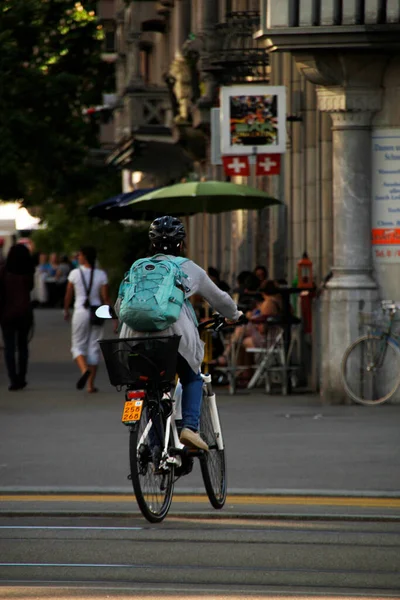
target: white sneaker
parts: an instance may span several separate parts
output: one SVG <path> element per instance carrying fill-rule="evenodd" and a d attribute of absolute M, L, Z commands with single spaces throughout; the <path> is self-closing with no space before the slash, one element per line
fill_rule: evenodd
<path fill-rule="evenodd" d="M 209 450 L 208 446 L 200 436 L 198 432 L 195 432 L 187 428 L 183 428 L 180 435 L 180 442 L 186 446 L 190 448 L 200 449 L 207 451 Z"/>

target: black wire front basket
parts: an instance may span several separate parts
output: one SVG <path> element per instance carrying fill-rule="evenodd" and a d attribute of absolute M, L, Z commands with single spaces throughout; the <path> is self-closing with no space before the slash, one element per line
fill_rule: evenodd
<path fill-rule="evenodd" d="M 116 386 L 133 385 L 140 382 L 144 384 L 150 382 L 158 384 L 171 382 L 175 378 L 178 351 L 180 336 L 170 336 L 166 337 L 138 338 L 103 339 L 99 342 L 106 365 L 111 385 Z"/>

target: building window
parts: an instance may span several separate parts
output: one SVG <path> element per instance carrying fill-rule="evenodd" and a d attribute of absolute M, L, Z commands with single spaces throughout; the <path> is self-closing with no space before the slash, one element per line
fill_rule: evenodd
<path fill-rule="evenodd" d="M 104 52 L 107 53 L 116 53 L 116 44 L 115 21 L 103 21 L 103 27 L 105 38 L 103 42 Z"/>
<path fill-rule="evenodd" d="M 150 83 L 151 79 L 151 66 L 150 53 L 147 49 L 145 50 L 141 50 L 140 55 L 141 70 L 141 74 L 144 84 L 147 85 Z"/>
<path fill-rule="evenodd" d="M 227 2 L 227 12 L 235 12 L 256 11 L 260 11 L 260 4 L 259 0 L 230 0 L 230 2 Z M 228 5 L 231 5 L 229 10 Z"/>
<path fill-rule="evenodd" d="M 104 41 L 105 48 L 105 52 L 108 53 L 114 53 L 116 49 L 115 48 L 115 32 L 113 31 L 106 31 L 105 34 L 105 43 Z"/>

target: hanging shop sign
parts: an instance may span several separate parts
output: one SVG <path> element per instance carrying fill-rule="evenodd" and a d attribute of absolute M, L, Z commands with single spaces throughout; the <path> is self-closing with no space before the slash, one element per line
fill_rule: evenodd
<path fill-rule="evenodd" d="M 266 154 L 277 154 L 285 152 L 286 146 L 286 90 L 284 86 L 251 85 L 222 86 L 220 93 L 221 118 L 220 122 L 221 134 L 221 155 L 243 155 Z"/>
<path fill-rule="evenodd" d="M 383 128 L 373 130 L 372 137 L 372 243 L 374 259 L 379 262 L 400 263 L 400 129 Z"/>

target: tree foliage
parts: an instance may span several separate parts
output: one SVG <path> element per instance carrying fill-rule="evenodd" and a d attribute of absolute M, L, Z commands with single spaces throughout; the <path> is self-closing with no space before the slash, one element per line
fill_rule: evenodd
<path fill-rule="evenodd" d="M 100 103 L 102 94 L 112 82 L 112 68 L 100 59 L 103 31 L 94 13 L 96 2 L 72 2 L 64 0 L 2 0 L 0 6 L 0 197 L 4 199 L 22 199 L 26 205 L 40 204 L 52 197 L 57 202 L 73 198 L 76 193 L 92 186 L 97 175 L 87 161 L 88 151 L 97 145 L 97 128 L 82 115 L 82 107 Z"/>

